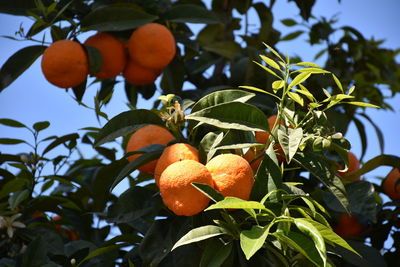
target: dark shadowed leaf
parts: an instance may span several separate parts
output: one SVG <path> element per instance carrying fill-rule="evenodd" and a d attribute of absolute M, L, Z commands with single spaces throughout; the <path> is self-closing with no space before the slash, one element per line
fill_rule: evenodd
<path fill-rule="evenodd" d="M 206 184 L 196 183 L 192 183 L 193 186 L 204 194 L 208 197 L 215 202 L 216 202 L 220 201 L 224 199 L 223 195 L 210 186 Z"/>
<path fill-rule="evenodd" d="M 92 75 L 94 75 L 99 72 L 102 67 L 103 63 L 102 60 L 102 56 L 100 52 L 97 48 L 90 46 L 85 46 L 85 49 L 87 52 L 89 63 L 89 73 Z"/>
<path fill-rule="evenodd" d="M 218 16 L 214 13 L 212 11 L 208 10 L 204 7 L 196 5 L 190 4 L 179 4 L 181 5 L 176 5 L 166 12 L 163 17 L 167 20 L 178 22 L 189 23 L 212 24 L 216 24 L 220 22 Z"/>
<path fill-rule="evenodd" d="M 222 265 L 228 257 L 230 254 L 232 250 L 232 242 L 226 244 L 216 239 L 212 239 L 214 240 L 209 240 L 202 256 L 199 267 L 218 267 Z"/>
<path fill-rule="evenodd" d="M 110 120 L 100 131 L 97 137 L 96 136 L 95 146 L 98 146 L 113 140 L 118 137 L 131 133 L 139 128 L 148 124 L 152 124 L 162 126 L 164 125 L 163 121 L 153 112 L 149 110 L 143 109 L 139 109 L 137 110 L 132 110 L 121 113 Z"/>
<path fill-rule="evenodd" d="M 27 127 L 23 124 L 17 121 L 12 119 L 8 119 L 4 118 L 5 119 L 0 119 L 0 124 L 12 127 L 20 128 L 24 128 L 24 127 L 26 128 Z"/>
<path fill-rule="evenodd" d="M 118 6 L 120 5 L 109 5 L 111 6 L 102 7 L 94 10 L 86 16 L 81 20 L 83 30 L 88 31 L 88 30 L 107 31 L 120 31 L 132 29 L 153 21 L 158 17 L 149 14 L 137 8 L 136 6 L 130 5 Z"/>
<path fill-rule="evenodd" d="M 7 87 L 22 74 L 25 70 L 31 66 L 34 62 L 43 52 L 46 48 L 46 46 L 37 45 L 33 46 L 26 47 L 18 51 L 9 58 L 0 69 L 0 92 Z"/>
<path fill-rule="evenodd" d="M 12 145 L 16 144 L 27 143 L 23 140 L 11 138 L 0 138 L 0 144 L 5 145 Z"/>
<path fill-rule="evenodd" d="M 38 122 L 33 125 L 33 129 L 34 129 L 38 132 L 43 130 L 49 127 L 50 126 L 50 122 L 46 121 L 41 121 L 43 122 Z"/>
<path fill-rule="evenodd" d="M 48 145 L 43 152 L 43 155 L 50 151 L 56 147 L 62 144 L 65 144 L 70 141 L 77 141 L 75 140 L 79 138 L 79 135 L 75 133 L 73 134 L 71 134 L 65 135 L 61 137 L 56 138 L 53 142 Z"/>

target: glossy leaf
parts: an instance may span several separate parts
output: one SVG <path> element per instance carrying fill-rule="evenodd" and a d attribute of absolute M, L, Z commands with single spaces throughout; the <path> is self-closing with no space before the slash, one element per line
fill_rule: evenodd
<path fill-rule="evenodd" d="M 269 233 L 269 230 L 273 224 L 271 223 L 263 227 L 257 225 L 251 226 L 253 227 L 249 230 L 245 230 L 240 233 L 240 245 L 245 255 L 247 260 L 249 260 L 258 250 L 262 248 Z"/>
<path fill-rule="evenodd" d="M 46 46 L 36 45 L 34 46 L 29 46 L 22 49 L 18 51 L 9 58 L 3 65 L 0 70 L 0 92 L 7 87 L 23 73 L 26 69 L 30 67 L 43 52 L 46 48 Z"/>
<path fill-rule="evenodd" d="M 203 109 L 186 116 L 186 119 L 190 120 L 194 120 L 200 122 L 209 124 L 220 128 L 227 129 L 234 129 L 252 131 L 266 131 L 268 126 L 268 121 L 266 117 L 263 112 L 254 106 L 248 104 L 237 102 L 231 102 L 218 105 Z"/>
<path fill-rule="evenodd" d="M 248 201 L 244 200 L 234 197 L 225 197 L 225 199 L 214 204 L 208 207 L 206 210 L 223 209 L 262 209 L 260 210 L 266 209 L 264 205 L 258 202 L 254 201 Z"/>
<path fill-rule="evenodd" d="M 203 226 L 193 229 L 186 234 L 180 239 L 175 244 L 171 250 L 173 250 L 181 246 L 211 238 L 217 236 L 227 234 L 226 230 L 218 226 L 212 225 L 205 225 L 207 226 Z"/>
<path fill-rule="evenodd" d="M 216 202 L 220 201 L 224 199 L 224 196 L 219 192 L 210 186 L 206 184 L 196 183 L 192 183 L 193 186 L 198 190 L 204 194 L 208 197 L 215 202 Z"/>
<path fill-rule="evenodd" d="M 118 137 L 131 133 L 143 126 L 148 124 L 152 124 L 162 126 L 164 125 L 163 121 L 153 112 L 149 110 L 143 109 L 137 109 L 124 112 L 116 116 L 109 121 L 107 123 L 100 131 L 95 141 L 95 146 L 98 146 L 113 140 Z"/>

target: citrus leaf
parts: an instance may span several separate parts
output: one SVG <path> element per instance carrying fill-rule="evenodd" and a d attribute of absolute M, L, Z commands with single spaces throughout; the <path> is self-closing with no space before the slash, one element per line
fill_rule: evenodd
<path fill-rule="evenodd" d="M 260 55 L 260 57 L 265 63 L 274 68 L 278 70 L 281 70 L 278 64 L 272 59 L 262 55 Z"/>
<path fill-rule="evenodd" d="M 64 144 L 69 141 L 73 141 L 79 138 L 79 135 L 75 133 L 74 134 L 70 134 L 62 136 L 57 138 L 45 148 L 42 155 L 43 155 L 50 151 L 59 145 Z"/>
<path fill-rule="evenodd" d="M 225 199 L 214 204 L 208 207 L 206 210 L 223 209 L 262 209 L 262 210 L 266 209 L 264 205 L 259 202 L 253 201 L 249 201 L 243 200 L 239 198 L 233 197 L 226 197 Z"/>
<path fill-rule="evenodd" d="M 288 41 L 292 40 L 296 38 L 305 32 L 301 30 L 297 31 L 296 31 L 288 34 L 281 38 L 281 41 Z"/>
<path fill-rule="evenodd" d="M 296 232 L 290 231 L 292 232 L 285 233 L 283 231 L 279 232 L 276 232 L 272 234 L 282 243 L 288 244 L 289 245 L 302 254 L 313 263 L 318 266 L 323 266 L 324 264 L 323 259 L 321 258 L 319 253 L 314 244 L 314 242 L 302 234 Z"/>
<path fill-rule="evenodd" d="M 278 79 L 282 79 L 280 76 L 270 69 L 263 65 L 255 61 L 252 61 L 259 66 L 272 75 L 278 78 Z"/>
<path fill-rule="evenodd" d="M 219 42 L 215 42 L 208 44 L 205 46 L 203 46 L 203 49 L 207 51 L 215 53 L 221 56 L 225 57 L 230 60 L 233 60 L 235 56 L 239 53 L 240 53 L 241 48 L 239 44 L 233 41 L 221 41 Z"/>
<path fill-rule="evenodd" d="M 164 124 L 160 117 L 159 117 L 153 112 L 149 110 L 143 109 L 138 109 L 136 110 L 132 110 L 121 113 L 110 120 L 99 132 L 96 138 L 94 146 L 98 146 L 113 140 L 118 137 L 131 133 L 136 130 L 148 124 L 163 126 Z"/>
<path fill-rule="evenodd" d="M 186 119 L 193 120 L 212 125 L 220 128 L 227 129 L 233 129 L 251 131 L 264 131 L 268 130 L 268 122 L 267 118 L 263 112 L 255 106 L 244 103 L 236 102 L 230 102 L 221 104 L 203 109 L 186 116 Z"/>
<path fill-rule="evenodd" d="M 12 145 L 16 144 L 27 143 L 23 140 L 11 138 L 0 138 L 0 144 L 5 145 Z"/>
<path fill-rule="evenodd" d="M 342 103 L 349 104 L 361 107 L 367 107 L 378 108 L 382 108 L 378 106 L 373 104 L 362 102 L 352 101 L 350 102 L 344 102 Z"/>
<path fill-rule="evenodd" d="M 281 20 L 281 23 L 285 25 L 286 26 L 291 27 L 297 25 L 297 22 L 295 20 L 291 19 L 285 19 Z"/>
<path fill-rule="evenodd" d="M 216 202 L 220 201 L 224 199 L 224 197 L 221 193 L 217 191 L 212 187 L 206 184 L 196 183 L 192 183 L 193 186 L 198 190 L 215 202 Z"/>
<path fill-rule="evenodd" d="M 247 260 L 249 260 L 258 250 L 262 248 L 269 233 L 269 230 L 273 224 L 274 223 L 271 223 L 263 227 L 254 224 L 250 230 L 245 230 L 240 233 L 240 245 L 244 253 Z"/>
<path fill-rule="evenodd" d="M 231 253 L 233 246 L 232 242 L 230 242 L 226 244 L 222 242 L 219 240 L 215 240 L 215 242 L 209 242 L 203 252 L 199 267 L 220 267 L 225 261 L 229 256 Z"/>
<path fill-rule="evenodd" d="M 338 78 L 337 78 L 335 74 L 332 73 L 332 76 L 336 84 L 342 93 L 343 91 L 344 93 L 343 88 L 343 87 L 341 83 Z"/>
<path fill-rule="evenodd" d="M 165 13 L 164 12 L 163 18 L 170 21 L 186 23 L 214 24 L 220 23 L 218 16 L 213 12 L 201 6 L 192 4 L 178 4 L 180 5 L 175 5 Z"/>
<path fill-rule="evenodd" d="M 310 62 L 300 62 L 293 65 L 296 66 L 308 66 L 317 68 L 321 69 L 321 66 L 318 65 L 314 63 Z"/>
<path fill-rule="evenodd" d="M 291 82 L 288 87 L 288 91 L 289 90 L 295 86 L 305 81 L 311 74 L 312 73 L 306 72 L 302 73 L 301 73 L 296 76 Z"/>
<path fill-rule="evenodd" d="M 92 258 L 102 255 L 102 254 L 110 252 L 116 250 L 121 247 L 126 246 L 128 245 L 126 244 L 117 244 L 112 246 L 102 247 L 97 249 L 88 254 L 77 266 L 79 266 L 83 263 Z"/>
<path fill-rule="evenodd" d="M 19 77 L 26 69 L 30 67 L 43 52 L 46 48 L 46 46 L 36 45 L 34 46 L 29 46 L 22 49 L 18 51 L 9 58 L 3 65 L 0 70 L 0 92 L 7 87 Z"/>
<path fill-rule="evenodd" d="M 120 31 L 133 29 L 143 25 L 151 22 L 158 18 L 157 16 L 151 15 L 139 9 L 133 5 L 108 5 L 110 6 L 101 7 L 94 10 L 84 17 L 81 22 L 83 32 L 84 31 L 94 30 L 99 31 Z"/>
<path fill-rule="evenodd" d="M 192 243 L 197 242 L 217 236 L 227 234 L 227 231 L 221 227 L 213 225 L 207 225 L 205 226 L 204 226 L 193 229 L 186 234 L 180 239 L 178 240 L 172 248 L 171 251 L 177 248 L 178 247 Z"/>
<path fill-rule="evenodd" d="M 38 132 L 43 130 L 49 127 L 50 126 L 50 122 L 46 121 L 41 121 L 43 122 L 38 122 L 33 125 L 34 130 L 36 130 Z"/>
<path fill-rule="evenodd" d="M 280 100 L 280 98 L 276 95 L 267 91 L 251 86 L 240 86 L 238 87 L 242 88 L 258 92 L 264 93 L 274 97 Z"/>
<path fill-rule="evenodd" d="M 88 57 L 89 61 L 89 73 L 92 75 L 94 75 L 99 72 L 102 67 L 103 62 L 102 61 L 102 56 L 100 52 L 97 48 L 90 46 L 85 46 L 85 49 L 87 52 Z"/>
<path fill-rule="evenodd" d="M 389 166 L 400 169 L 400 157 L 392 155 L 383 154 L 371 159 L 363 164 L 362 168 L 358 169 L 360 170 L 355 171 L 348 175 L 349 178 L 360 176 L 373 170 L 381 166 Z"/>
<path fill-rule="evenodd" d="M 290 98 L 296 102 L 301 106 L 304 106 L 304 101 L 303 99 L 299 94 L 291 92 L 289 92 L 287 93 Z"/>
<path fill-rule="evenodd" d="M 281 146 L 287 158 L 289 164 L 293 157 L 296 153 L 301 142 L 303 136 L 303 132 L 302 128 L 292 129 L 288 128 L 289 134 L 287 135 L 283 130 L 279 129 L 278 130 L 278 139 Z"/>
<path fill-rule="evenodd" d="M 3 118 L 5 119 L 0 119 L 0 124 L 12 127 L 21 128 L 25 128 L 27 127 L 23 124 L 15 120 L 11 119 Z"/>
<path fill-rule="evenodd" d="M 325 267 L 327 259 L 326 252 L 326 248 L 324 240 L 321 234 L 315 226 L 307 220 L 303 218 L 295 218 L 294 221 L 295 225 L 305 234 L 311 237 L 311 238 L 314 242 L 315 246 L 316 246 L 321 258 L 322 258 Z"/>

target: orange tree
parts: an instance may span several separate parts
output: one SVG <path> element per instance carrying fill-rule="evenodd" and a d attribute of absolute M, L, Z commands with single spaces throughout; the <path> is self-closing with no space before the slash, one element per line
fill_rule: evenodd
<path fill-rule="evenodd" d="M 393 170 L 385 187 L 357 178 L 382 165 L 400 168 L 399 157 L 383 154 L 353 169 L 355 160 L 348 158 L 350 145 L 343 135 L 352 121 L 359 131 L 362 144 L 361 162 L 367 146 L 364 121 L 375 126 L 383 148 L 382 134 L 365 112 L 367 106 L 391 109 L 382 94 L 382 85 L 388 85 L 393 95 L 399 91 L 399 74 L 395 50 L 383 49 L 380 42 L 369 40 L 352 27 L 334 28 L 335 20 L 311 17 L 314 1 L 296 1 L 303 21 L 288 18 L 281 22 L 290 28 L 308 27 L 283 35 L 273 27 L 273 0 L 269 4 L 254 1 L 214 0 L 208 6 L 206 1 L 148 1 L 39 1 L 1 1 L 0 12 L 33 18 L 34 22 L 28 30 L 20 29 L 12 39 L 39 42 L 14 53 L 0 69 L 0 91 L 4 90 L 41 55 L 44 75 L 52 84 L 70 89 L 80 104 L 90 79 L 100 87 L 95 97 L 95 115 L 109 121 L 102 127 L 86 127 L 82 132 L 42 138 L 43 131 L 51 125 L 46 121 L 36 123 L 31 127 L 9 118 L 0 119 L 2 125 L 24 129 L 33 134 L 31 139 L 0 138 L 2 145 L 27 144 L 27 150 L 18 154 L 0 153 L 0 186 L 0 264 L 7 266 L 93 266 L 210 266 L 304 266 L 379 266 L 396 265 L 400 250 L 398 197 L 384 204 L 379 193 L 398 196 L 398 178 Z M 284 57 L 274 48 L 278 42 L 290 41 L 303 34 L 308 34 L 310 44 L 327 45 L 316 57 L 328 55 L 324 67 L 295 58 Z M 162 169 L 157 187 L 152 173 L 136 171 L 151 162 L 156 165 L 165 148 L 176 143 L 189 144 L 198 151 L 198 157 L 187 158 L 184 152 Z M 131 108 L 109 120 L 101 108 L 112 100 L 115 85 L 122 82 Z M 172 137 L 170 143 L 154 140 L 128 146 L 130 136 L 149 125 L 159 126 Z M 149 100 L 158 88 L 163 93 L 151 110 L 135 109 L 138 94 Z M 111 40 L 112 46 L 88 40 L 81 46 L 78 36 L 87 31 L 95 31 Z M 111 190 L 127 177 L 130 186 L 118 196 Z M 86 145 L 92 146 L 98 155 L 85 159 L 79 152 Z M 249 28 L 249 14 L 257 15 L 260 21 L 256 30 Z M 116 64 L 119 69 L 116 74 L 103 76 L 102 72 Z M 136 38 L 145 26 L 158 25 L 155 29 Z M 185 216 L 175 215 L 177 205 L 190 213 Z M 70 44 L 57 52 L 51 52 L 59 42 Z M 187 23 L 198 23 L 201 29 L 196 34 Z M 268 121 L 272 114 L 278 117 L 271 126 Z M 42 33 L 49 33 L 51 39 L 41 39 Z M 48 156 L 57 148 L 57 157 Z M 185 83 L 194 88 L 182 90 Z M 269 137 L 261 141 L 262 131 Z M 160 75 L 160 83 L 152 83 Z M 245 157 L 252 150 L 253 157 Z"/>

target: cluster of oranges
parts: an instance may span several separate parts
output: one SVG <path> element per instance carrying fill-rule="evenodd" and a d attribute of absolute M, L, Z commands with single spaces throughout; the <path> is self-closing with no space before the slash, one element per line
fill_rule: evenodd
<path fill-rule="evenodd" d="M 128 41 L 124 43 L 109 33 L 100 32 L 90 37 L 85 41 L 84 46 L 77 42 L 70 40 L 60 40 L 55 42 L 47 48 L 44 52 L 41 63 L 42 71 L 46 79 L 54 85 L 63 88 L 68 88 L 77 86 L 86 80 L 89 73 L 89 60 L 85 47 L 94 47 L 100 52 L 102 60 L 102 65 L 99 71 L 94 75 L 99 79 L 107 79 L 116 77 L 118 75 L 122 74 L 127 82 L 134 85 L 146 85 L 155 81 L 162 71 L 171 61 L 175 55 L 176 51 L 176 45 L 174 37 L 166 26 L 156 23 L 149 23 L 140 27 L 133 31 Z"/>
<path fill-rule="evenodd" d="M 254 183 L 254 178 L 252 169 L 249 163 L 241 156 L 234 154 L 222 154 L 217 156 L 212 159 L 205 165 L 199 162 L 198 150 L 194 147 L 185 143 L 176 143 L 165 148 L 159 159 L 150 162 L 140 167 L 140 171 L 153 175 L 156 183 L 159 187 L 164 204 L 177 215 L 192 216 L 204 210 L 209 205 L 209 198 L 192 186 L 192 183 L 197 183 L 206 184 L 212 187 L 218 191 L 224 196 L 230 196 L 248 200 Z M 171 141 L 175 139 L 169 131 L 162 127 L 153 125 L 148 125 L 141 128 L 132 134 L 128 142 L 126 150 L 128 152 L 137 150 L 141 147 L 147 146 L 153 144 L 159 144 L 166 145 Z M 127 159 L 131 161 L 140 156 L 136 154 Z"/>

